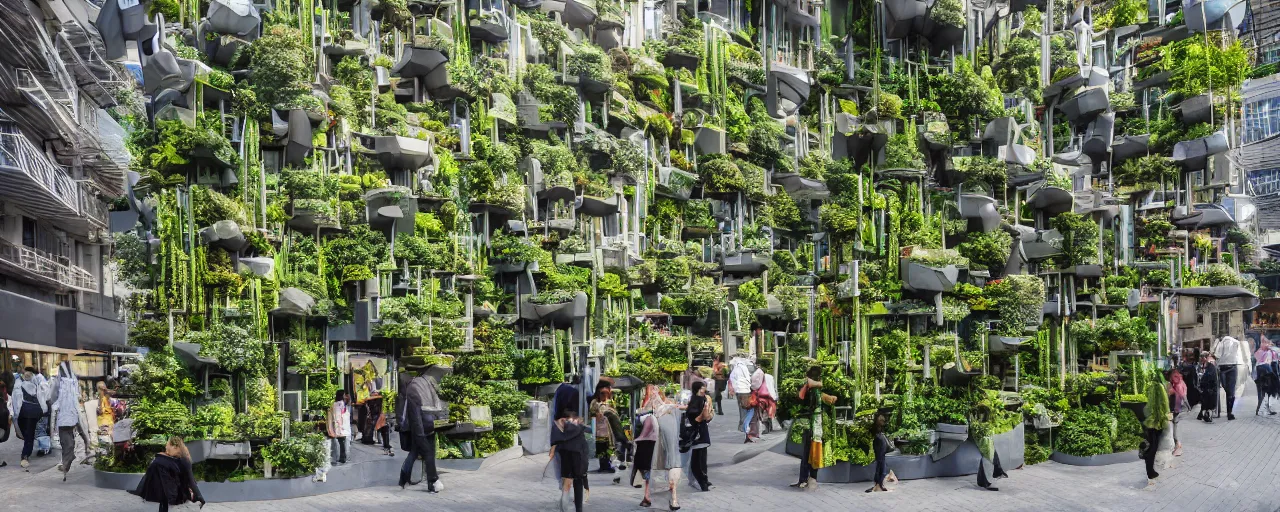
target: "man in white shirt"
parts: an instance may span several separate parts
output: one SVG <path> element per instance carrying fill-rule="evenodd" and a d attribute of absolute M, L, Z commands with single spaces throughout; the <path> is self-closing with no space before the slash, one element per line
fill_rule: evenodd
<path fill-rule="evenodd" d="M 1226 393 L 1226 402 L 1229 421 L 1235 419 L 1234 412 L 1234 405 L 1236 397 L 1240 395 L 1244 386 L 1237 386 L 1237 374 L 1239 368 L 1250 360 L 1250 355 L 1247 348 L 1238 340 L 1231 336 L 1223 336 L 1213 345 L 1212 352 L 1217 360 L 1221 384 Z"/>
<path fill-rule="evenodd" d="M 751 376 L 753 371 L 751 358 L 739 355 L 729 362 L 732 368 L 729 379 L 730 389 L 738 402 L 741 420 L 738 429 L 747 435 L 745 442 L 751 442 L 750 434 L 752 425 L 755 419 L 754 415 L 755 409 L 752 400 Z"/>

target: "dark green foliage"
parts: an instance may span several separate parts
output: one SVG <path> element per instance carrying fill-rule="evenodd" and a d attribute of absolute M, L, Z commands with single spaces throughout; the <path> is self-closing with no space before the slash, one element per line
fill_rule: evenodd
<path fill-rule="evenodd" d="M 1092 263 L 1097 260 L 1099 229 L 1097 223 L 1090 218 L 1073 212 L 1066 212 L 1054 218 L 1050 223 L 1063 235 L 1062 246 L 1063 255 L 1060 263 L 1062 268 Z"/>
<path fill-rule="evenodd" d="M 274 25 L 265 28 L 263 35 L 253 43 L 250 64 L 250 68 L 253 78 L 251 84 L 258 101 L 267 107 L 271 107 L 296 101 L 302 96 L 309 96 L 314 64 L 312 51 L 307 43 L 308 39 L 296 28 L 290 26 Z"/>
<path fill-rule="evenodd" d="M 969 232 L 965 241 L 956 247 L 961 256 L 968 258 L 971 263 L 991 269 L 1002 269 L 1007 262 L 1011 250 L 1012 238 L 1008 233 L 1000 228 L 988 233 L 978 232 Z"/>

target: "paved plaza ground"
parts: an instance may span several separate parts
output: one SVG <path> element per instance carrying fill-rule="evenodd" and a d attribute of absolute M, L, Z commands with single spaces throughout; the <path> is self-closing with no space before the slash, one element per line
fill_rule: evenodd
<path fill-rule="evenodd" d="M 705 494 L 683 484 L 678 488 L 682 510 L 787 511 L 836 510 L 955 511 L 1075 510 L 1172 511 L 1280 511 L 1280 416 L 1253 416 L 1254 400 L 1250 395 L 1237 404 L 1238 420 L 1227 422 L 1225 416 L 1210 425 L 1188 419 L 1179 424 L 1185 455 L 1175 459 L 1176 468 L 1164 469 L 1156 490 L 1144 490 L 1145 478 L 1141 460 L 1104 467 L 1075 467 L 1049 462 L 1010 471 L 1011 478 L 997 481 L 1000 492 L 979 491 L 971 477 L 906 481 L 895 485 L 892 493 L 864 494 L 867 484 L 827 484 L 813 492 L 801 492 L 786 486 L 796 480 L 798 460 L 768 449 L 783 440 L 783 433 L 770 434 L 760 443 L 745 445 L 731 427 L 737 413 L 716 417 L 710 475 L 716 487 Z M 445 492 L 431 496 L 422 485 L 401 490 L 390 481 L 384 486 L 281 501 L 207 504 L 207 511 L 418 511 L 427 510 L 488 512 L 554 510 L 558 492 L 551 481 L 541 479 L 547 456 L 537 455 L 510 461 L 476 472 L 457 471 L 444 473 Z M 17 466 L 19 443 L 13 438 L 0 445 L 0 458 L 10 464 L 0 470 L 0 510 L 83 510 L 97 512 L 156 510 L 126 492 L 95 488 L 91 468 L 77 463 L 65 484 L 53 466 L 59 453 L 33 460 L 32 472 L 25 472 Z M 612 484 L 609 476 L 592 474 L 589 510 L 612 511 L 639 510 L 641 490 Z M 655 509 L 666 509 L 667 493 L 653 495 Z M 174 510 L 196 510 L 193 505 Z"/>

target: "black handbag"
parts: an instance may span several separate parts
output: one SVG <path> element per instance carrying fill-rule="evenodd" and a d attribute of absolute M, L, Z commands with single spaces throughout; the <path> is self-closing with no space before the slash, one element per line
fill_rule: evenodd
<path fill-rule="evenodd" d="M 685 421 L 681 429 L 679 444 L 679 451 L 682 453 L 688 452 L 692 447 L 698 436 L 698 430 L 697 426 L 689 422 Z"/>

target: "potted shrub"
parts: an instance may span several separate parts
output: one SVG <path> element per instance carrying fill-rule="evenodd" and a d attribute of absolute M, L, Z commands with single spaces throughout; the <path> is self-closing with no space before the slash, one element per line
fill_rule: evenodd
<path fill-rule="evenodd" d="M 959 276 L 959 267 L 968 266 L 968 260 L 952 249 L 925 249 L 917 247 L 909 247 L 903 249 L 904 255 L 900 263 L 903 289 L 927 292 L 944 292 L 953 290 Z"/>

